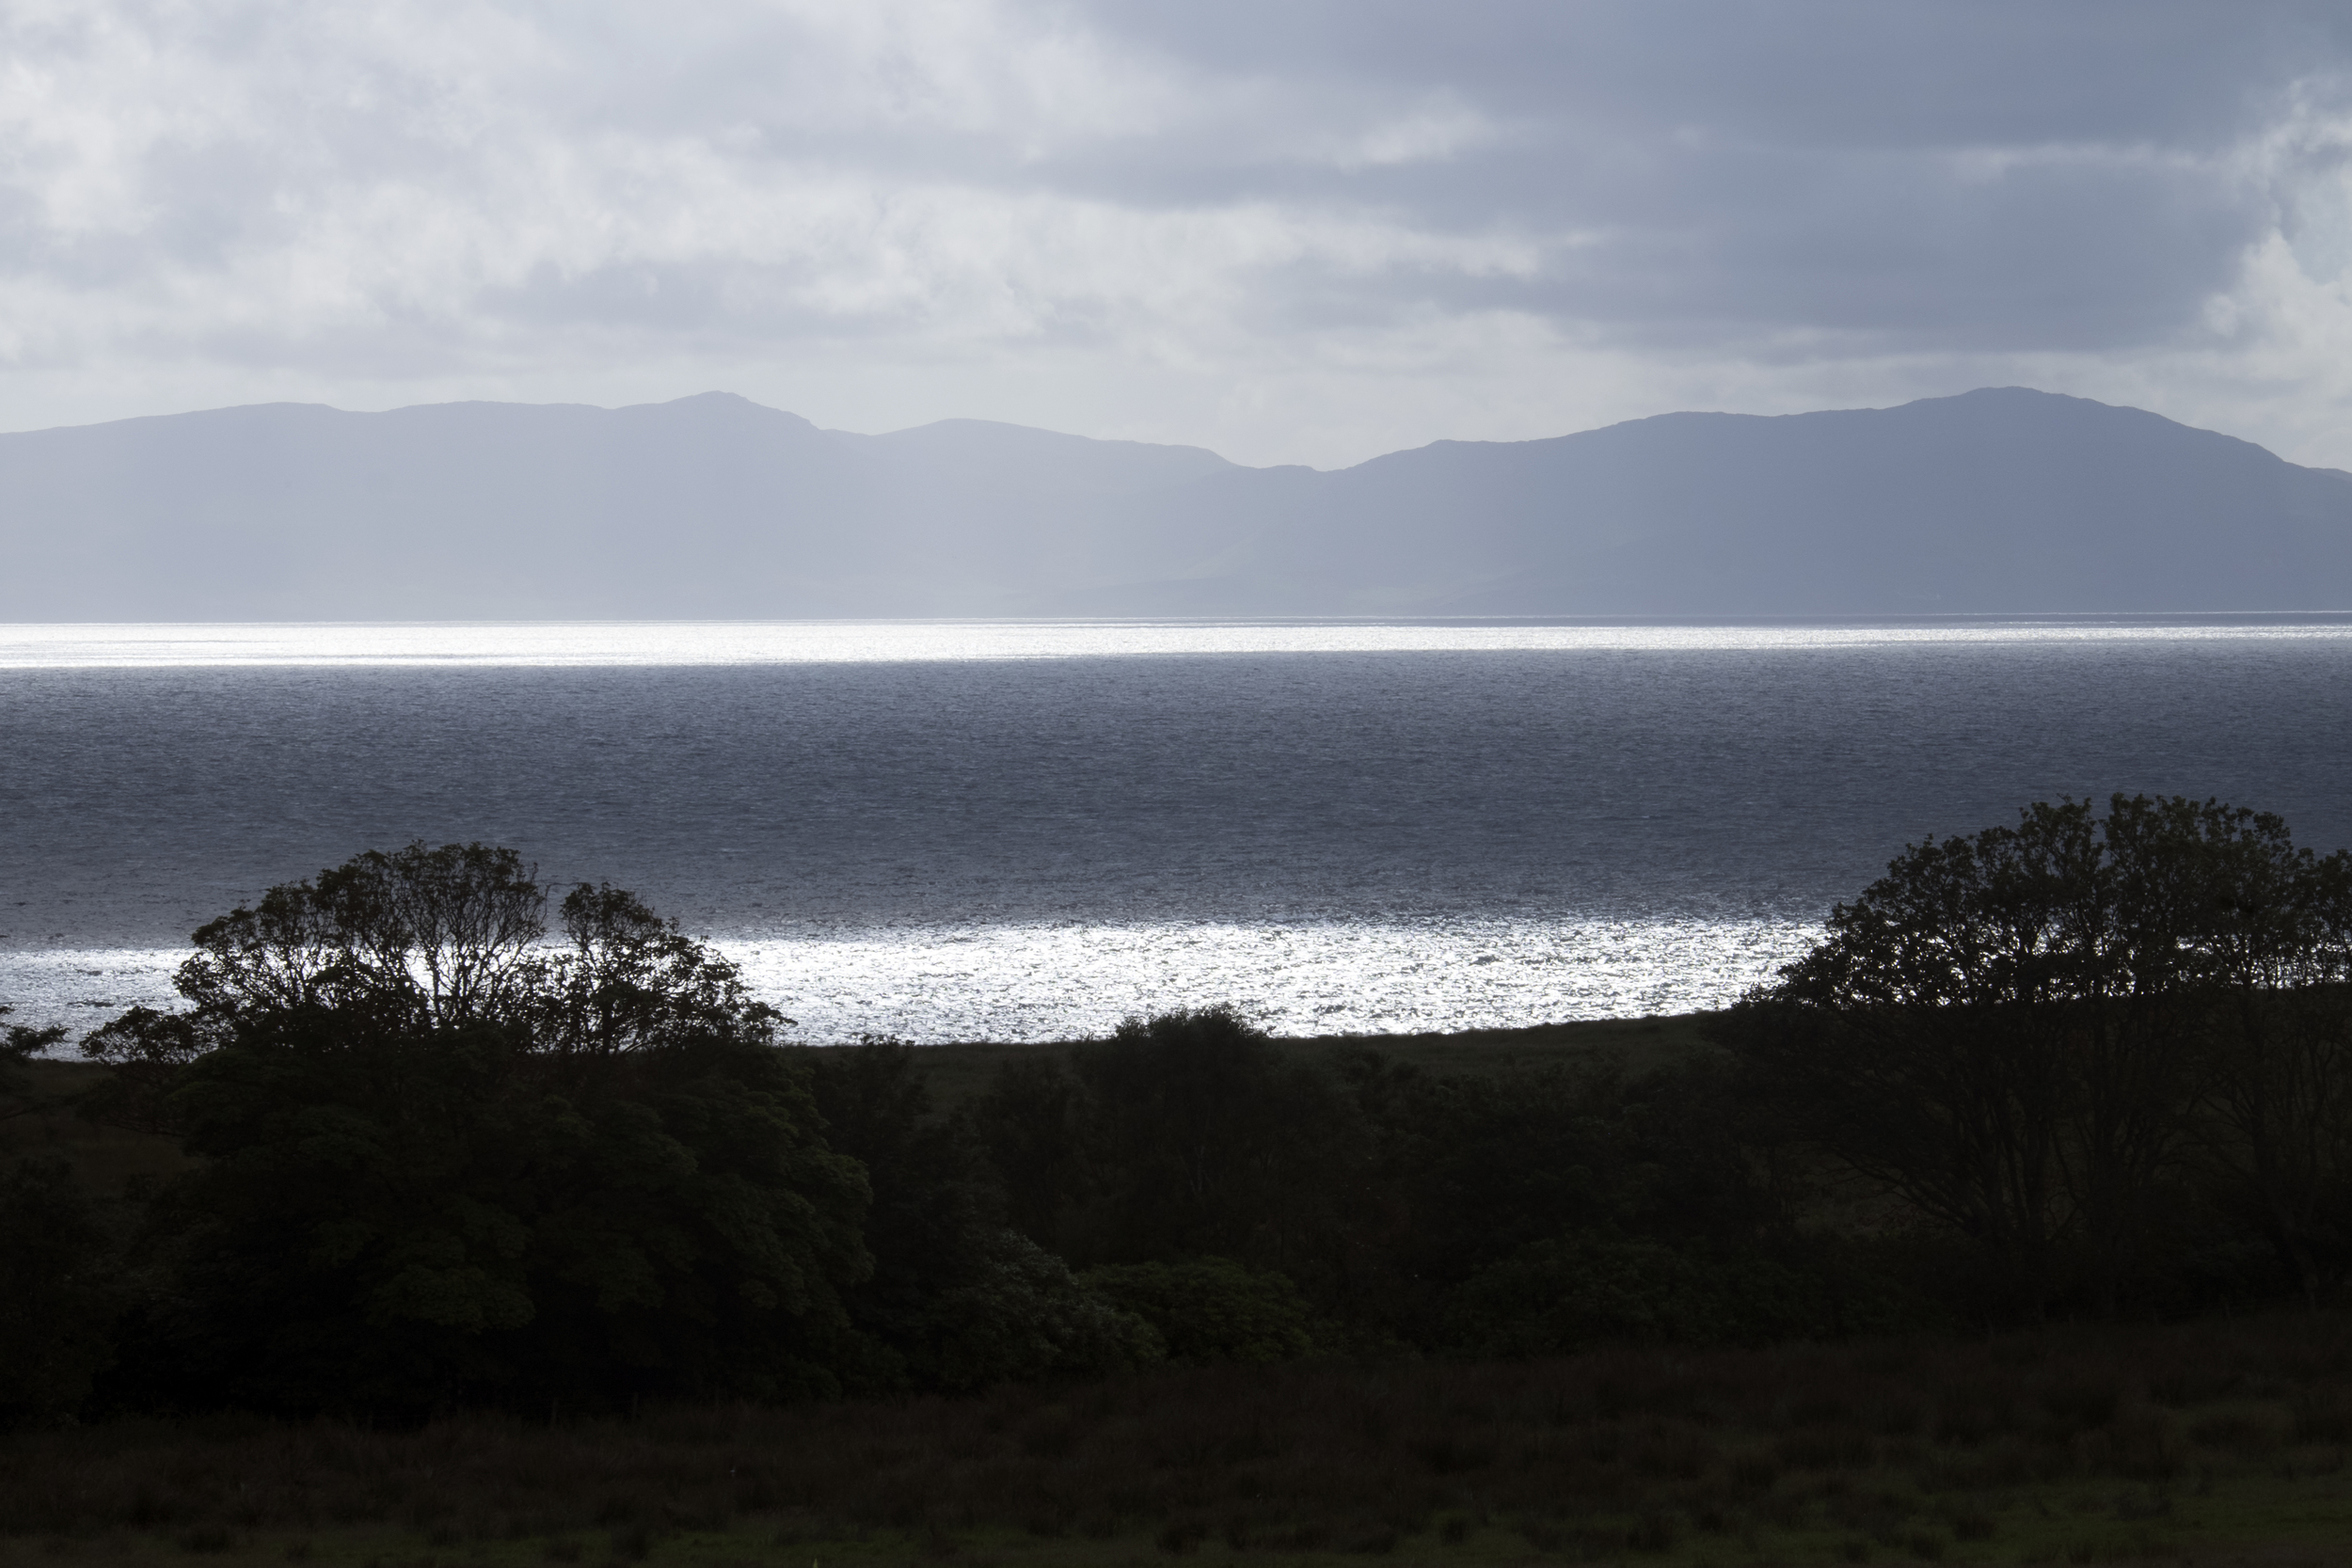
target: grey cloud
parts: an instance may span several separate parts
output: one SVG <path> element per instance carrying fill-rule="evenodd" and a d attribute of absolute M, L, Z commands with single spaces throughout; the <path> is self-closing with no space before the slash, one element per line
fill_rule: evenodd
<path fill-rule="evenodd" d="M 1346 3 L 1084 6 L 1067 14 L 1170 59 L 1196 80 L 1280 83 L 1231 122 L 1077 143 L 1025 158 L 986 134 L 929 135 L 899 128 L 864 141 L 770 128 L 771 150 L 853 156 L 902 178 L 930 176 L 1163 208 L 1248 200 L 1371 210 L 1434 232 L 1527 234 L 1551 254 L 1540 277 L 1503 279 L 1399 266 L 1373 278 L 1294 264 L 1268 280 L 1315 320 L 1372 320 L 1425 307 L 1528 309 L 1633 343 L 1819 331 L 1851 352 L 2094 350 L 2166 342 L 2186 330 L 2275 214 L 2229 154 L 2280 112 L 2292 85 L 2344 68 L 2351 25 L 2330 6 L 1891 4 L 1398 5 Z M 1439 159 L 1345 169 L 1297 155 L 1309 131 L 1437 95 L 1486 117 L 1499 130 L 1489 144 Z M 756 74 L 739 61 L 724 68 L 746 111 L 757 114 Z"/>
<path fill-rule="evenodd" d="M 1659 133 L 1700 125 L 1735 138 L 1882 149 L 2107 140 L 2219 144 L 2262 123 L 2288 82 L 2344 67 L 2352 19 L 2332 0 L 1793 0 L 1767 5 L 1747 0 L 1471 0 L 1440 9 L 1408 0 L 1306 0 L 1276 7 L 1216 0 L 1168 8 L 1143 0 L 1101 0 L 1081 9 L 1104 27 L 1215 70 L 1450 87 L 1502 108 Z"/>
<path fill-rule="evenodd" d="M 2269 193 L 2250 186 L 2231 153 L 2284 110 L 2293 86 L 2342 72 L 2352 59 L 2352 25 L 2339 6 L 1927 5 L 1858 2 L 1811 5 L 1493 4 L 1447 8 L 1348 3 L 1276 7 L 1274 26 L 1244 23 L 1264 7 L 1102 5 L 1089 10 L 1105 24 L 1206 69 L 1383 84 L 1398 94 L 1447 89 L 1515 131 L 1502 145 L 1444 163 L 1338 176 L 1293 168 L 1232 177 L 1234 189 L 1396 203 L 1434 226 L 1599 230 L 1601 244 L 1561 253 L 1539 281 L 1397 279 L 1398 293 L 1514 302 L 1640 341 L 1815 329 L 1855 350 L 2086 350 L 2164 342 L 2186 329 L 2274 217 Z"/>
<path fill-rule="evenodd" d="M 0 348 L 20 365 L 80 364 L 132 384 L 155 360 L 294 367 L 328 397 L 337 373 L 443 378 L 662 356 L 727 370 L 820 343 L 885 350 L 905 365 L 1082 345 L 1120 365 L 1186 362 L 1203 378 L 1248 379 L 1252 363 L 1345 369 L 1368 352 L 1409 386 L 1416 354 L 1458 363 L 1481 342 L 1552 336 L 1593 351 L 1748 367 L 1912 356 L 1910 392 L 1933 357 L 2227 352 L 2234 327 L 2208 320 L 2274 236 L 2322 283 L 2352 268 L 2352 187 L 2342 168 L 2352 87 L 2352 15 L 2339 1 L 2026 0 L 1465 0 L 1444 7 L 1393 0 L 913 0 L 474 5 L 418 0 L 362 9 L 246 0 L 30 0 L 0 18 L 0 51 L 27 67 L 0 86 Z"/>

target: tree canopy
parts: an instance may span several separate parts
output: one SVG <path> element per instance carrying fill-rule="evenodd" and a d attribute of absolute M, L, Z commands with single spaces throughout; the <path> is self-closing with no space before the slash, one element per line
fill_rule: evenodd
<path fill-rule="evenodd" d="M 411 846 L 394 852 L 369 851 L 310 880 L 272 887 L 253 908 L 241 907 L 195 932 L 196 952 L 178 970 L 174 986 L 191 1006 L 168 1021 L 134 1009 L 126 1022 L 101 1032 L 93 1055 L 134 1059 L 140 1029 L 170 1037 L 170 1051 L 190 1057 L 265 1021 L 331 1013 L 341 1033 L 412 1033 L 480 1025 L 522 1031 L 534 1052 L 604 1055 L 704 1036 L 765 1043 L 785 1019 L 750 996 L 734 966 L 650 911 L 633 895 L 606 884 L 575 886 L 557 909 L 561 945 L 548 944 L 547 894 L 515 850 L 486 845 Z"/>
<path fill-rule="evenodd" d="M 2020 1302 L 2036 1305 L 2067 1289 L 2089 1289 L 2111 1305 L 2185 1212 L 2179 1198 L 2193 1166 L 2217 1166 L 2232 1178 L 2232 1195 L 2302 1276 L 2322 1266 L 2312 1228 L 2318 1186 L 2341 1187 L 2347 1173 L 2345 982 L 2352 977 L 2352 857 L 2297 849 L 2280 818 L 2216 801 L 2114 796 L 2103 816 L 2088 800 L 2031 804 L 2014 825 L 1912 847 L 1857 898 L 1834 910 L 1822 942 L 1737 1008 L 1728 1032 L 1763 1094 L 1851 1168 L 1898 1194 L 1921 1214 L 1969 1238 Z M 2350 1261 L 2335 1240 L 2329 1271 Z"/>
<path fill-rule="evenodd" d="M 15 1368 L 0 1380 L 0 1424 L 113 1409 L 240 1408 L 416 1416 L 455 1404 L 578 1413 L 660 1399 L 776 1399 L 1094 1376 L 1161 1361 L 1248 1363 L 1326 1354 L 1552 1355 L 1614 1340 L 1751 1341 L 2074 1312 L 2170 1312 L 2352 1289 L 2352 856 L 2298 849 L 2279 819 L 2207 800 L 2118 798 L 2027 806 L 2014 824 L 1912 847 L 1830 920 L 1814 948 L 1742 1001 L 1643 1069 L 1574 1051 L 1487 1063 L 1449 1044 L 1442 1071 L 1357 1042 L 1280 1042 L 1230 1007 L 1162 1012 L 1098 1039 L 1011 1054 L 958 1106 L 936 1106 L 925 1053 L 889 1040 L 795 1048 L 724 957 L 607 884 L 552 896 L 512 851 L 469 844 L 369 853 L 205 925 L 176 978 L 184 1006 L 130 1010 L 82 1043 L 109 1070 L 83 1111 L 173 1141 L 182 1175 L 110 1194 L 48 1151 L 0 1168 L 0 1268 Z M 56 1030 L 0 1036 L 0 1148 L 56 1140 Z"/>
<path fill-rule="evenodd" d="M 143 1079 L 152 1120 L 174 1127 L 203 1164 L 169 1195 L 162 1213 L 179 1290 L 150 1306 L 132 1338 L 183 1397 L 289 1408 L 344 1402 L 378 1409 L 484 1399 L 621 1401 L 650 1392 L 779 1394 L 829 1386 L 849 1321 L 842 1296 L 871 1269 L 861 1233 L 870 1189 L 863 1167 L 829 1147 L 801 1064 L 774 1048 L 775 1011 L 751 999 L 731 964 L 616 889 L 581 885 L 561 902 L 561 946 L 543 942 L 546 895 L 514 852 L 479 844 L 368 853 L 203 927 L 177 977 L 183 1011 L 135 1010 L 90 1037 L 84 1051 Z"/>

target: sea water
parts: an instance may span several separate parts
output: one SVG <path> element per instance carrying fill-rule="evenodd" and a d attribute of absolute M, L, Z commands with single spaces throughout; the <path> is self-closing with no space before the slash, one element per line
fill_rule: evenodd
<path fill-rule="evenodd" d="M 404 626 L 0 626 L 0 990 L 21 1021 L 87 1025 L 135 1001 L 168 1002 L 168 975 L 197 924 L 365 848 L 481 839 L 519 848 L 552 885 L 609 879 L 722 946 L 807 1038 L 1041 1039 L 1097 1034 L 1136 1012 L 1230 1001 L 1282 1034 L 1458 1028 L 1719 1006 L 1803 950 L 1836 900 L 1854 895 L 1907 843 L 2010 820 L 2025 801 L 2122 791 L 2212 796 L 2283 814 L 2302 842 L 2326 850 L 2352 843 L 2352 621 L 2106 619 L 1727 626 L 1515 623 L 854 623 Z"/>

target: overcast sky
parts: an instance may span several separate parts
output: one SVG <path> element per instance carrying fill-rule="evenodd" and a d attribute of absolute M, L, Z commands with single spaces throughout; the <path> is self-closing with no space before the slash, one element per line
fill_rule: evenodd
<path fill-rule="evenodd" d="M 982 0 L 0 0 L 0 429 L 292 398 L 361 409 L 463 398 L 624 404 L 727 388 L 835 427 L 877 432 L 959 415 L 1214 448 L 1241 462 L 1337 466 L 1440 437 L 1523 439 L 1684 407 L 1785 413 L 2018 383 L 2138 405 L 2257 440 L 2296 460 L 2352 467 L 2352 3 L 1907 0 L 998 3 Z"/>

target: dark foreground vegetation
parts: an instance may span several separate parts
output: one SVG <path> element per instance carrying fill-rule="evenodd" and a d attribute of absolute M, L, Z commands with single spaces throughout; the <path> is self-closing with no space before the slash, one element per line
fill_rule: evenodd
<path fill-rule="evenodd" d="M 389 1565 L 944 1561 L 1008 1565 L 1180 1560 L 1630 1561 L 2340 1562 L 2352 1531 L 2352 1318 L 2306 1311 L 2225 1324 L 2047 1328 L 1980 1339 L 1915 1338 L 1761 1350 L 1620 1349 L 1524 1363 L 1207 1367 L 963 1396 L 650 1409 L 630 1419 L 538 1420 L 475 1413 L 398 1429 L 232 1417 L 135 1421 L 0 1439 L 0 1560 L 241 1560 Z"/>
<path fill-rule="evenodd" d="M 512 852 L 469 845 L 368 854 L 199 930 L 173 1013 L 134 1009 L 82 1042 L 82 1064 L 36 1059 L 56 1037 L 10 1029 L 1 1062 L 0 1422 L 34 1427 L 242 1414 L 326 1426 L 221 1428 L 222 1441 L 319 1453 L 445 1442 L 552 1453 L 566 1444 L 844 1444 L 736 1511 L 792 1530 L 980 1527 L 1332 1546 L 1512 1528 L 1524 1549 L 1651 1548 L 1765 1529 L 1855 1551 L 1957 1549 L 1976 1526 L 1935 1499 L 1970 1488 L 2132 1481 L 2142 1523 L 2170 1517 L 2183 1476 L 2276 1454 L 2296 1478 L 2332 1463 L 2352 1232 L 2352 860 L 2295 849 L 2278 820 L 2208 802 L 2121 799 L 2028 808 L 2015 827 L 1914 847 L 1833 920 L 1817 950 L 1724 1015 L 1482 1039 L 1274 1042 L 1225 1009 L 1167 1014 L 1061 1049 L 791 1048 L 725 961 L 611 887 L 575 888 L 547 945 L 547 895 Z M 2118 1330 L 2288 1306 L 2261 1328 Z M 446 1530 L 541 1533 L 520 1502 Z M 107 1424 L 89 1463 L 151 1429 Z M 694 1406 L 641 1430 L 596 1423 Z"/>

